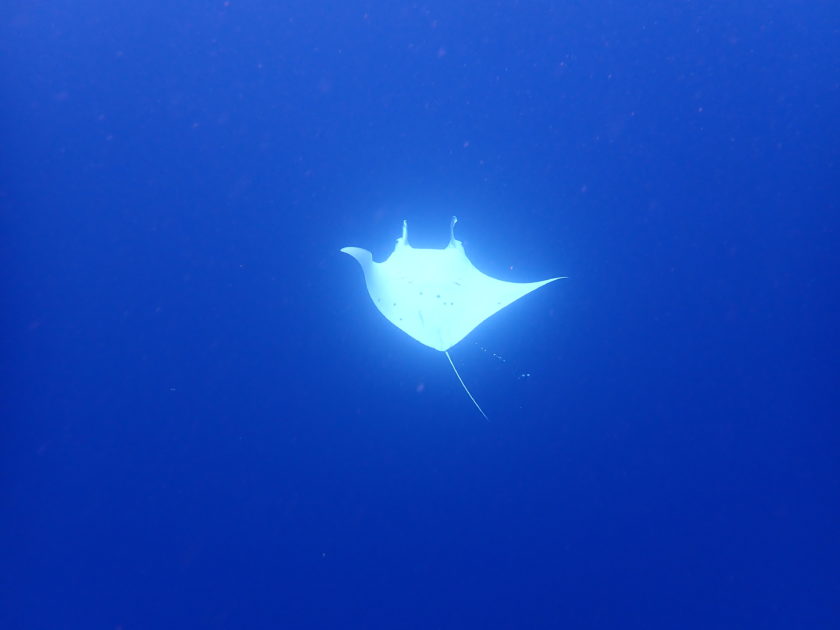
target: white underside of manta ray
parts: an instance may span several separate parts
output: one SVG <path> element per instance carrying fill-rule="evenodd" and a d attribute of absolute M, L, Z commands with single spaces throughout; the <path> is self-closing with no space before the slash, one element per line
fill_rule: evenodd
<path fill-rule="evenodd" d="M 465 385 L 447 351 L 460 341 L 482 322 L 503 308 L 538 288 L 563 277 L 528 283 L 507 282 L 493 278 L 479 271 L 467 258 L 461 241 L 455 239 L 453 230 L 458 217 L 452 217 L 450 242 L 444 249 L 415 249 L 409 245 L 407 237 L 407 221 L 403 222 L 402 236 L 397 239 L 394 251 L 383 263 L 374 262 L 371 252 L 357 247 L 346 247 L 340 250 L 354 257 L 362 268 L 368 292 L 375 306 L 392 323 L 420 343 L 445 353 L 465 391 L 481 413 L 488 418 Z"/>

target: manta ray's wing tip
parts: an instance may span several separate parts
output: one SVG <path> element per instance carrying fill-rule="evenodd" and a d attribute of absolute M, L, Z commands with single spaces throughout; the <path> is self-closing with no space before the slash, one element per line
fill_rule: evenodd
<path fill-rule="evenodd" d="M 367 250 L 357 247 L 350 246 L 339 249 L 340 252 L 351 256 L 364 267 L 370 266 L 372 263 L 372 254 Z"/>

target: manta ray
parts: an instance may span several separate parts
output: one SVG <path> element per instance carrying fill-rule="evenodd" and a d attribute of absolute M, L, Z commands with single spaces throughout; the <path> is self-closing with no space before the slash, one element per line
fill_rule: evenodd
<path fill-rule="evenodd" d="M 398 238 L 393 253 L 383 262 L 374 262 L 371 252 L 358 247 L 344 247 L 340 251 L 353 257 L 361 266 L 369 295 L 374 304 L 386 319 L 420 343 L 444 353 L 463 388 L 481 414 L 487 416 L 469 391 L 454 364 L 448 351 L 482 322 L 500 310 L 531 292 L 564 276 L 534 282 L 522 283 L 504 281 L 488 276 L 477 269 L 466 256 L 462 242 L 455 238 L 454 229 L 458 218 L 453 216 L 450 225 L 450 241 L 444 249 L 427 249 L 413 248 L 408 242 L 407 221 L 403 221 L 402 236 Z"/>

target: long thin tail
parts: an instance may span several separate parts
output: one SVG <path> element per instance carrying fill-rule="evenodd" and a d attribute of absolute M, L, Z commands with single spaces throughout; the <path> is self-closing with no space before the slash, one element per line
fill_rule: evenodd
<path fill-rule="evenodd" d="M 452 368 L 466 393 L 479 411 L 486 420 L 489 420 L 488 416 L 485 413 L 475 399 L 468 389 L 460 375 L 451 358 L 448 351 L 444 351 L 445 354 Z"/>

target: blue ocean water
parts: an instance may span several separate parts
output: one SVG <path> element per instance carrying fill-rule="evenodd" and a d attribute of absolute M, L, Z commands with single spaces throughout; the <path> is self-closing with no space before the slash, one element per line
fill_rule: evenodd
<path fill-rule="evenodd" d="M 837 283 L 840 9 L 829 1 L 468 2 L 230 1 L 41 3 L 13 0 L 0 7 L 0 184 L 2 284 L 0 494 L 0 625 L 3 629 L 334 628 L 836 628 L 840 622 L 837 439 L 838 378 Z M 356 264 L 338 249 L 356 244 L 385 259 L 407 218 L 415 247 L 444 247 L 452 214 L 470 259 L 485 273 L 513 282 L 568 275 L 499 312 L 452 350 L 453 359 L 491 421 L 478 415 L 442 354 L 418 344 L 375 312 Z"/>

